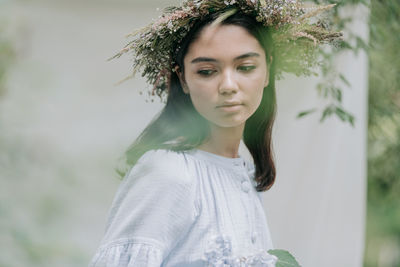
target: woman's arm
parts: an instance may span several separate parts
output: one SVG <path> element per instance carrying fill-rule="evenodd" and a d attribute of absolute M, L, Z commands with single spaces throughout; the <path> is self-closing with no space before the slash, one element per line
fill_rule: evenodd
<path fill-rule="evenodd" d="M 195 203 L 196 193 L 196 186 L 195 182 L 186 170 L 183 156 L 175 152 L 163 150 L 148 151 L 132 169 L 121 184 L 113 202 L 105 234 L 101 245 L 93 259 L 90 266 L 94 267 L 105 266 L 109 267 L 120 266 L 156 266 L 161 265 L 163 261 L 169 254 L 179 240 L 191 227 L 198 213 Z"/>

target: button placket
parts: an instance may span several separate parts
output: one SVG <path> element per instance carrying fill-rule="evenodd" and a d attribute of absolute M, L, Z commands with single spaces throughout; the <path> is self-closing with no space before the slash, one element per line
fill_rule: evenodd
<path fill-rule="evenodd" d="M 232 164 L 235 166 L 238 167 L 240 166 L 240 163 L 238 162 L 236 162 Z"/>
<path fill-rule="evenodd" d="M 250 218 L 249 223 L 250 226 L 249 239 L 250 244 L 254 246 L 257 244 L 258 237 L 258 233 L 259 232 L 255 231 L 255 227 L 253 224 L 255 221 L 255 215 L 254 206 L 251 204 L 254 204 L 252 200 L 246 203 L 249 205 L 247 210 L 248 210 Z M 252 187 L 257 186 L 250 181 L 249 173 L 245 172 L 241 178 L 241 188 L 243 192 L 245 192 L 250 199 L 253 199 L 253 195 L 249 193 L 252 188 Z"/>
<path fill-rule="evenodd" d="M 235 165 L 239 167 L 240 167 L 241 171 L 240 170 L 241 174 L 239 175 L 241 182 L 241 190 L 246 193 L 250 193 L 249 192 L 252 186 L 249 180 L 248 172 L 247 172 L 245 167 L 245 163 L 244 161 L 241 163 L 236 163 L 239 165 Z"/>

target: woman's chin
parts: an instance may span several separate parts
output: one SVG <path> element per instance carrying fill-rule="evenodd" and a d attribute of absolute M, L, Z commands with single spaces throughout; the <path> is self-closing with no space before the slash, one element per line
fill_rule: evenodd
<path fill-rule="evenodd" d="M 244 119 L 233 119 L 231 120 L 222 120 L 214 122 L 212 122 L 213 125 L 220 128 L 234 128 L 241 127 L 245 124 L 246 120 Z"/>

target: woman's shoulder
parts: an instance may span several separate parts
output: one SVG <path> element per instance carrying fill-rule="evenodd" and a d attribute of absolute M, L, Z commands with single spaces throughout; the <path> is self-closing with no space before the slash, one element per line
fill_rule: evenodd
<path fill-rule="evenodd" d="M 154 149 L 146 152 L 139 158 L 137 164 L 146 165 L 157 168 L 161 168 L 174 169 L 183 167 L 186 159 L 183 152 L 170 150 L 166 149 Z"/>
<path fill-rule="evenodd" d="M 142 176 L 145 174 L 148 176 L 159 177 L 165 180 L 170 179 L 189 182 L 190 178 L 186 166 L 186 160 L 184 155 L 182 152 L 169 150 L 165 149 L 154 149 L 146 152 L 142 155 L 134 166 L 130 170 L 127 175 L 128 179 L 137 177 Z"/>

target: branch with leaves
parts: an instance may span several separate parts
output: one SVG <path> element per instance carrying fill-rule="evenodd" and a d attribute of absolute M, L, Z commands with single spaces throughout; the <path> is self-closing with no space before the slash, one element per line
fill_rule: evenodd
<path fill-rule="evenodd" d="M 338 71 L 337 67 L 334 63 L 334 59 L 338 57 L 338 55 L 344 52 L 350 51 L 356 54 L 361 50 L 363 51 L 367 51 L 368 45 L 360 36 L 350 30 L 349 26 L 353 21 L 353 17 L 348 17 L 344 18 L 341 16 L 342 10 L 353 7 L 358 4 L 367 5 L 365 0 L 350 0 L 345 1 L 331 0 L 313 0 L 314 3 L 319 4 L 335 4 L 337 8 L 328 10 L 331 14 L 327 16 L 329 25 L 337 31 L 343 32 L 344 31 L 348 33 L 347 38 L 340 41 L 329 51 L 321 49 L 319 53 L 321 59 L 321 74 L 322 76 L 316 87 L 319 97 L 328 101 L 321 113 L 320 121 L 322 122 L 330 116 L 335 115 L 342 121 L 350 124 L 354 127 L 356 118 L 352 114 L 343 107 L 343 94 L 344 88 L 351 89 L 351 85 L 346 76 L 346 75 Z M 314 108 L 300 112 L 297 117 L 300 118 L 320 110 L 316 108 Z"/>

